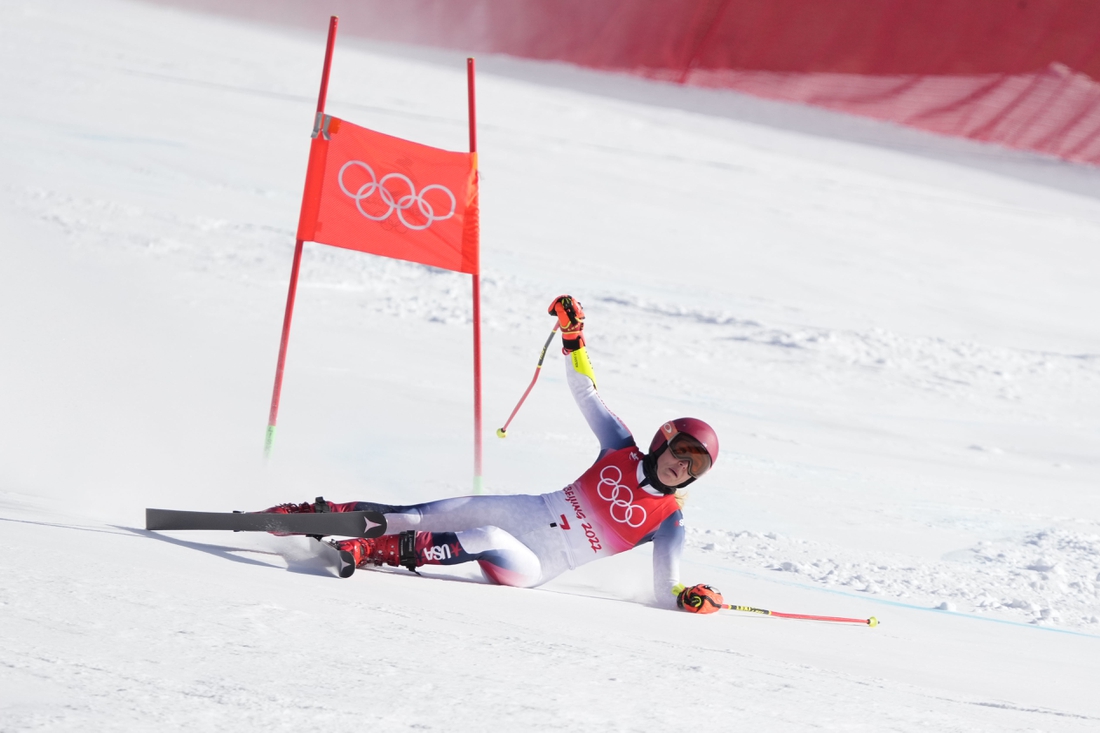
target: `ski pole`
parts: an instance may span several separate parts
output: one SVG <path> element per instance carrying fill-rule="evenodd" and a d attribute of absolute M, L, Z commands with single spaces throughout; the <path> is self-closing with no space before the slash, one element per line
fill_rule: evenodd
<path fill-rule="evenodd" d="M 832 622 L 865 624 L 871 627 L 878 626 L 878 619 L 873 616 L 865 619 L 796 614 L 778 612 L 747 606 L 727 604 L 721 604 L 721 608 L 735 611 L 752 613 L 783 618 Z"/>
<path fill-rule="evenodd" d="M 554 336 L 558 329 L 558 325 L 555 324 L 541 351 L 533 378 L 515 407 L 512 411 L 504 425 L 495 432 L 499 438 L 505 438 L 507 429 L 513 419 L 531 391 L 537 380 L 540 374 L 544 359 L 550 344 Z"/>

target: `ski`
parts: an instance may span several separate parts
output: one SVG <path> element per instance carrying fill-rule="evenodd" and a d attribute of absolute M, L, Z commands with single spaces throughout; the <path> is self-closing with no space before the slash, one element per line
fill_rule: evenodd
<path fill-rule="evenodd" d="M 146 530 L 218 530 L 251 531 L 318 536 L 334 535 L 348 537 L 374 538 L 383 535 L 386 529 L 386 520 L 382 514 L 372 511 L 287 514 L 255 512 L 201 512 L 146 508 Z"/>
<path fill-rule="evenodd" d="M 315 541 L 321 546 L 320 553 L 325 560 L 337 573 L 342 578 L 349 578 L 354 574 L 356 567 L 355 559 L 351 553 L 347 551 L 339 549 L 334 542 L 315 538 Z"/>

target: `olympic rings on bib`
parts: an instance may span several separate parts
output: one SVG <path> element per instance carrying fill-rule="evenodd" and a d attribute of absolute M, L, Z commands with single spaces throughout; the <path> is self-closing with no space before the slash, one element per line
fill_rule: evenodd
<path fill-rule="evenodd" d="M 607 465 L 600 471 L 600 480 L 597 486 L 597 492 L 600 498 L 611 503 L 610 516 L 615 521 L 636 528 L 645 523 L 647 516 L 644 507 L 633 503 L 633 493 L 631 488 L 622 484 L 622 472 L 616 465 Z"/>
<path fill-rule="evenodd" d="M 447 188 L 439 184 L 430 184 L 421 189 L 419 194 L 410 178 L 400 173 L 389 173 L 379 180 L 371 167 L 365 162 L 354 160 L 343 164 L 338 175 L 338 182 L 342 191 L 355 201 L 357 209 L 367 219 L 380 222 L 389 218 L 395 211 L 400 222 L 409 230 L 425 230 L 435 222 L 449 219 L 455 214 L 457 207 L 456 196 Z M 349 190 L 344 179 L 346 171 L 353 166 L 362 168 L 370 178 L 355 191 Z M 437 215 L 435 207 L 425 196 L 431 191 L 441 192 L 432 197 L 439 206 L 445 197 L 449 199 L 450 207 L 447 213 Z M 421 223 L 409 221 L 404 214 L 415 205 L 425 221 Z M 398 182 L 408 188 L 408 193 L 397 195 L 386 186 Z M 372 209 L 385 213 L 368 213 L 363 204 L 373 197 L 377 191 L 378 201 L 373 203 Z"/>

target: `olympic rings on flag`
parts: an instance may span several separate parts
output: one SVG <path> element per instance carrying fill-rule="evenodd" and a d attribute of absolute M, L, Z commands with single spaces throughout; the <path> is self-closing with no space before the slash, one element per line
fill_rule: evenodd
<path fill-rule="evenodd" d="M 380 222 L 389 218 L 395 211 L 400 222 L 410 230 L 425 230 L 435 222 L 449 219 L 455 214 L 457 207 L 456 197 L 448 188 L 439 184 L 430 184 L 421 189 L 419 194 L 410 178 L 400 173 L 389 173 L 379 180 L 371 167 L 363 161 L 352 160 L 342 166 L 338 175 L 338 182 L 342 191 L 356 202 L 357 209 L 367 219 Z M 357 166 L 365 170 L 370 179 L 353 192 L 348 189 L 344 180 L 345 171 L 351 166 Z M 442 192 L 450 200 L 450 209 L 446 214 L 437 215 L 434 206 L 425 198 L 425 194 L 434 190 Z M 372 214 L 364 209 L 363 203 L 377 193 L 382 205 L 386 207 L 383 214 Z M 405 217 L 405 213 L 415 204 L 425 223 L 410 222 Z M 386 187 L 390 181 L 398 181 L 408 188 L 408 193 L 398 196 Z"/>
<path fill-rule="evenodd" d="M 600 498 L 611 503 L 610 516 L 615 521 L 636 528 L 645 523 L 647 516 L 644 507 L 633 503 L 633 493 L 631 489 L 621 483 L 622 473 L 618 466 L 610 465 L 604 467 L 600 473 L 600 480 L 597 486 L 597 492 Z M 606 490 L 610 495 L 605 494 Z"/>

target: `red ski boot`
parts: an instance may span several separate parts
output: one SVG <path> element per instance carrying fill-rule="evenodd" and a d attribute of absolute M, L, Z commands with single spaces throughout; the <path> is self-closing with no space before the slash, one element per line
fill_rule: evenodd
<path fill-rule="evenodd" d="M 410 530 L 393 535 L 385 535 L 376 539 L 358 538 L 333 542 L 332 544 L 340 553 L 342 562 L 340 572 L 341 577 L 349 577 L 356 567 L 389 565 L 390 566 L 403 566 L 415 572 L 415 568 L 423 564 L 416 551 L 417 534 L 428 535 Z"/>
<path fill-rule="evenodd" d="M 314 502 L 304 502 L 300 504 L 292 503 L 281 504 L 264 510 L 261 513 L 293 514 L 306 513 L 323 513 L 337 511 L 348 511 L 348 509 L 338 508 L 345 505 L 336 505 L 323 499 L 323 497 L 317 496 Z M 270 533 L 277 536 L 292 536 L 293 533 L 275 532 Z"/>
<path fill-rule="evenodd" d="M 309 513 L 342 512 L 355 511 L 356 502 L 351 502 L 339 504 L 326 500 L 319 495 L 313 502 L 304 502 L 300 504 L 290 503 L 282 504 L 263 510 L 264 513 L 277 513 L 286 514 Z"/>
<path fill-rule="evenodd" d="M 290 503 L 282 504 L 263 510 L 263 513 L 296 514 L 299 513 L 315 513 L 315 508 L 313 503 L 305 502 L 300 504 Z"/>

